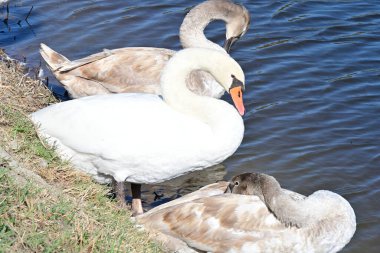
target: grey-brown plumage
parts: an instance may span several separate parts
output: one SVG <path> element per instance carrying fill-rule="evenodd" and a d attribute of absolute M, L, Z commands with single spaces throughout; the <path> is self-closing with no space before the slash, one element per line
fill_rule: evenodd
<path fill-rule="evenodd" d="M 230 192 L 235 194 L 252 195 L 258 196 L 267 206 L 269 210 L 273 212 L 276 217 L 287 226 L 292 226 L 301 227 L 307 225 L 312 218 L 309 214 L 300 208 L 300 206 L 306 198 L 302 195 L 298 195 L 293 194 L 293 196 L 284 192 L 277 180 L 273 177 L 265 174 L 253 173 L 243 173 L 245 174 L 238 175 L 232 178 L 226 192 Z"/>
<path fill-rule="evenodd" d="M 101 94 L 133 92 L 161 94 L 160 77 L 164 66 L 176 51 L 162 48 L 134 47 L 108 50 L 80 59 L 71 61 L 42 43 L 40 53 L 55 76 L 67 90 L 72 98 Z M 212 48 L 224 51 L 223 48 L 207 39 L 202 31 L 212 20 L 220 19 L 226 21 L 226 39 L 233 38 L 239 38 L 247 31 L 250 20 L 248 11 L 242 6 L 227 0 L 209 0 L 198 5 L 187 14 L 180 29 L 180 39 L 184 47 L 197 47 Z M 195 71 L 188 77 L 187 84 L 189 89 L 199 95 L 218 97 L 222 96 L 224 92 L 221 87 L 207 71 Z"/>
<path fill-rule="evenodd" d="M 136 219 L 147 228 L 156 230 L 183 241 L 195 249 L 211 252 L 324 252 L 336 252 L 343 248 L 351 239 L 356 229 L 356 224 L 354 211 L 348 202 L 337 194 L 325 190 L 318 191 L 307 197 L 281 188 L 276 179 L 268 175 L 255 173 L 236 176 L 230 182 L 226 192 L 238 193 L 236 194 L 228 193 L 210 196 L 201 197 L 187 201 L 182 201 L 178 204 L 170 205 L 164 208 L 154 209 Z"/>

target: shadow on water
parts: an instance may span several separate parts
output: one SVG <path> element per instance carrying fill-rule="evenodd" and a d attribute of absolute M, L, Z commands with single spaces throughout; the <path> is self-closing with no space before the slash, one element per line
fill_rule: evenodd
<path fill-rule="evenodd" d="M 227 172 L 226 171 L 224 165 L 217 165 L 206 169 L 190 173 L 185 175 L 163 183 L 154 185 L 144 185 L 142 191 L 142 197 L 144 201 L 143 205 L 148 209 L 177 198 L 197 190 L 202 186 L 217 182 L 223 180 Z"/>

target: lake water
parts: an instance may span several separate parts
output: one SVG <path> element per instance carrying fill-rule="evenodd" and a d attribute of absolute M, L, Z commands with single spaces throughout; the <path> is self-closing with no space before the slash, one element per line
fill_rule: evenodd
<path fill-rule="evenodd" d="M 344 252 L 379 252 L 380 246 L 380 2 L 375 0 L 363 1 L 337 0 L 321 1 L 285 1 L 258 0 L 254 1 L 239 1 L 249 9 L 252 17 L 251 29 L 233 48 L 232 55 L 241 65 L 246 74 L 247 84 L 245 99 L 247 113 L 244 117 L 246 128 L 244 140 L 237 152 L 220 167 L 170 183 L 171 187 L 166 184 L 146 187 L 144 193 L 146 206 L 150 207 L 218 179 L 229 179 L 235 174 L 245 172 L 264 172 L 275 176 L 285 188 L 307 195 L 319 189 L 326 189 L 339 193 L 349 201 L 356 212 L 358 225 L 356 234 Z M 30 66 L 37 66 L 41 59 L 38 52 L 39 43 L 44 42 L 70 59 L 80 58 L 102 50 L 130 46 L 147 46 L 180 49 L 178 29 L 188 8 L 200 2 L 180 0 L 158 1 L 58 1 L 50 0 L 28 1 L 15 0 L 11 3 L 8 24 L 0 22 L 0 45 L 12 56 L 26 61 Z M 225 29 L 220 21 L 207 27 L 207 37 L 222 44 Z M 159 201 L 153 202 L 153 190 L 165 197 Z M 27 23 L 23 21 L 32 6 L 34 6 Z M 6 9 L 0 7 L 0 18 L 5 18 Z M 45 72 L 50 78 L 51 83 L 57 84 L 49 72 Z M 58 93 L 64 94 L 62 90 L 56 89 Z"/>

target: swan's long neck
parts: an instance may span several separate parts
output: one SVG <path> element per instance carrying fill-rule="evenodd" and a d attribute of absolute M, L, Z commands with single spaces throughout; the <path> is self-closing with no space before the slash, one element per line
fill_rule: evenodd
<path fill-rule="evenodd" d="M 298 231 L 304 235 L 307 243 L 313 246 L 315 252 L 335 252 L 339 251 L 349 242 L 356 230 L 356 218 L 353 210 L 347 200 L 335 193 L 328 191 L 321 190 L 316 192 L 304 199 L 296 200 L 282 190 L 278 182 L 272 176 L 264 176 L 260 181 L 260 185 L 262 194 L 258 196 L 264 201 L 267 206 L 282 223 L 300 228 Z"/>
<path fill-rule="evenodd" d="M 210 53 L 205 55 L 205 52 L 199 52 L 200 49 L 186 49 L 189 51 L 184 50 L 174 56 L 167 64 L 161 78 L 162 95 L 165 102 L 174 109 L 195 119 L 200 121 L 209 126 L 215 138 L 215 143 L 223 147 L 239 146 L 243 137 L 244 127 L 242 119 L 235 108 L 227 102 L 214 98 L 196 95 L 187 88 L 185 80 L 191 71 L 201 69 L 211 73 L 220 72 L 220 67 L 226 59 L 224 54 L 221 54 L 212 50 L 205 50 Z"/>
<path fill-rule="evenodd" d="M 263 176 L 260 183 L 261 186 L 262 196 L 260 196 L 267 206 L 282 223 L 300 228 L 308 227 L 312 230 L 311 232 L 327 230 L 337 230 L 337 233 L 347 233 L 341 237 L 343 241 L 348 238 L 351 238 L 350 233 L 354 233 L 356 224 L 355 215 L 351 206 L 346 200 L 337 194 L 329 191 L 319 191 L 302 200 L 298 199 L 299 200 L 294 199 L 281 188 L 279 183 L 272 176 Z"/>
<path fill-rule="evenodd" d="M 218 50 L 225 52 L 223 48 L 217 44 L 207 39 L 204 33 L 205 28 L 211 21 L 216 20 L 223 20 L 227 23 L 226 16 L 226 11 L 222 4 L 214 4 L 215 1 L 207 1 L 193 8 L 186 16 L 180 28 L 180 40 L 183 48 L 198 47 L 206 48 L 210 48 Z"/>
<path fill-rule="evenodd" d="M 279 184 L 273 177 L 269 176 L 263 176 L 260 183 L 263 196 L 263 200 L 267 206 L 281 222 L 285 224 L 300 227 L 308 226 L 312 219 L 307 211 L 304 207 L 304 200 L 295 200 L 283 191 Z"/>

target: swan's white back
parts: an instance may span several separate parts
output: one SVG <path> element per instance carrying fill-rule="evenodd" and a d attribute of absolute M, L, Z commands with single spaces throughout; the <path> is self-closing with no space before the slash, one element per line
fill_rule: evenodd
<path fill-rule="evenodd" d="M 86 168 L 87 172 L 94 171 L 114 176 L 117 181 L 120 177 L 131 182 L 148 183 L 163 181 L 190 171 L 210 166 L 226 158 L 210 152 L 211 146 L 214 142 L 212 132 L 209 126 L 198 120 L 175 111 L 166 104 L 156 95 L 144 94 L 117 94 L 112 96 L 107 95 L 93 96 L 54 105 L 32 114 L 33 121 L 42 123 L 41 130 L 47 138 L 54 136 L 53 140 L 59 140 L 57 149 L 68 158 L 70 158 L 73 164 L 82 167 L 92 166 L 95 168 Z M 173 159 L 166 159 L 169 154 Z M 115 163 L 115 161 L 125 161 L 122 163 Z M 80 155 L 85 154 L 85 158 Z M 144 164 L 143 169 L 140 164 Z"/>
<path fill-rule="evenodd" d="M 136 183 L 157 183 L 220 163 L 235 152 L 242 140 L 244 131 L 243 120 L 234 107 L 225 101 L 196 95 L 187 89 L 185 79 L 193 70 L 206 69 L 216 77 L 225 90 L 229 90 L 236 78 L 244 85 L 244 74 L 239 64 L 227 55 L 211 49 L 192 48 L 180 51 L 168 62 L 162 75 L 163 99 L 156 95 L 146 94 L 117 94 L 90 96 L 53 105 L 32 114 L 31 118 L 39 127 L 38 132 L 52 144 L 63 158 L 70 160 L 75 167 L 93 175 L 99 182 L 112 177 L 118 182 L 126 181 Z M 241 95 L 239 103 L 243 103 Z"/>

